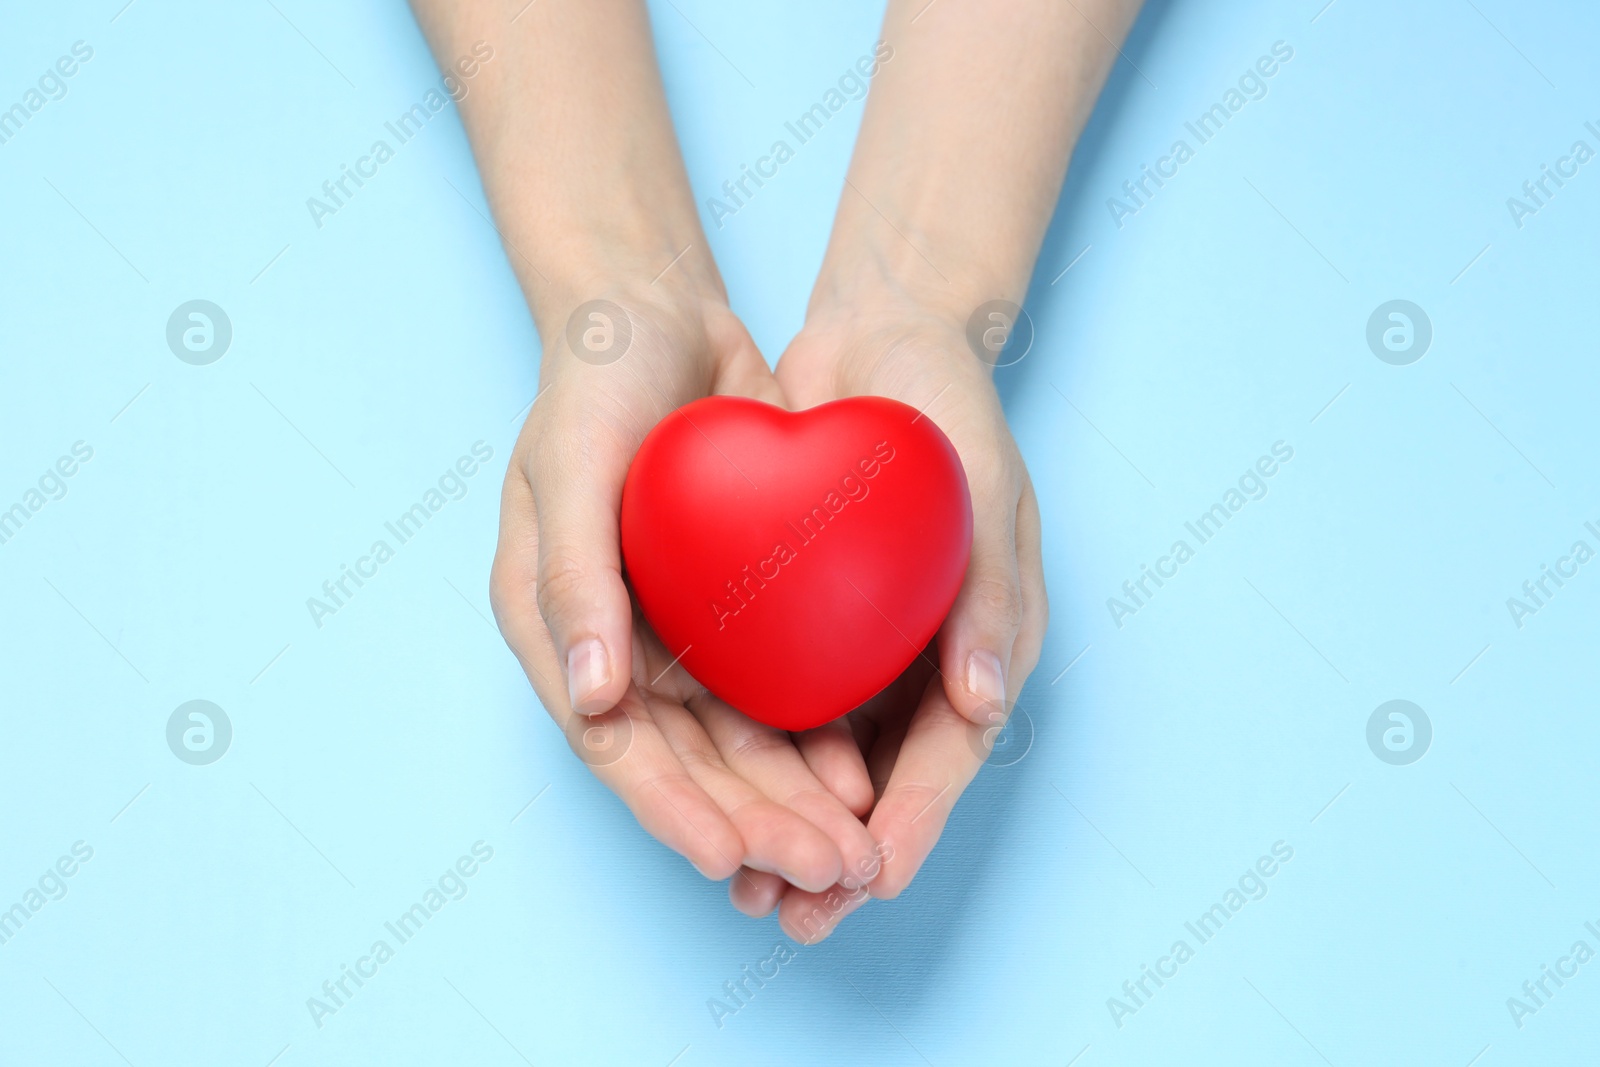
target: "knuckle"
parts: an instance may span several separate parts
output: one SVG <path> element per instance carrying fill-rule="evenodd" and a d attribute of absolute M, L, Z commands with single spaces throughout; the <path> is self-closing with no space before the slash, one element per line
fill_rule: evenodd
<path fill-rule="evenodd" d="M 773 755 L 793 745 L 785 737 L 766 730 L 752 730 L 734 741 L 728 753 L 728 763 L 735 763 L 748 760 L 760 761 L 763 757 Z"/>
<path fill-rule="evenodd" d="M 497 619 L 504 619 L 506 610 L 514 604 L 518 595 L 523 592 L 514 576 L 516 572 L 512 565 L 501 555 L 497 554 L 491 568 L 489 579 L 489 595 L 491 607 Z"/>
<path fill-rule="evenodd" d="M 925 818 L 935 825 L 943 821 L 944 814 L 957 798 L 951 795 L 953 783 L 936 784 L 920 782 L 902 782 L 890 787 L 890 794 L 884 797 L 883 805 L 903 818 L 907 827 L 919 823 Z M 941 714 L 952 725 L 964 725 L 958 714 L 946 708 Z M 960 789 L 955 789 L 956 796 L 960 793 Z"/>
<path fill-rule="evenodd" d="M 826 788 L 819 785 L 811 785 L 798 787 L 788 792 L 784 799 L 785 806 L 797 811 L 810 811 L 814 813 L 825 811 L 834 797 Z"/>
<path fill-rule="evenodd" d="M 973 582 L 968 594 L 969 603 L 974 613 L 991 625 L 999 625 L 1011 631 L 1020 629 L 1024 611 L 1020 586 L 1016 582 L 990 575 L 977 577 Z"/>
<path fill-rule="evenodd" d="M 727 770 L 720 756 L 706 743 L 695 742 L 676 749 L 676 753 L 680 762 L 692 780 L 695 771 L 721 772 Z"/>
<path fill-rule="evenodd" d="M 634 780 L 633 792 L 643 797 L 655 796 L 668 797 L 674 794 L 680 795 L 695 788 L 692 778 L 685 771 L 667 770 L 655 770 L 646 773 Z M 629 796 L 623 799 L 634 799 Z"/>
<path fill-rule="evenodd" d="M 549 621 L 560 615 L 562 611 L 580 597 L 589 579 L 589 569 L 577 554 L 568 550 L 555 549 L 545 553 L 539 564 L 536 586 L 536 595 L 541 614 Z"/>
<path fill-rule="evenodd" d="M 760 841 L 782 840 L 788 836 L 784 833 L 785 825 L 782 809 L 763 795 L 757 794 L 735 800 L 726 809 L 728 816 L 747 838 Z"/>
<path fill-rule="evenodd" d="M 534 652 L 543 629 L 538 614 L 533 610 L 535 589 L 526 569 L 498 554 L 490 571 L 488 594 L 491 610 L 496 624 L 507 644 L 527 669 L 530 665 L 529 656 Z"/>

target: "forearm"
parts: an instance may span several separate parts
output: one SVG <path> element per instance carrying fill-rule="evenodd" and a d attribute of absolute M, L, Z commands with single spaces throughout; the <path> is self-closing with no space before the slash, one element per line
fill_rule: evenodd
<path fill-rule="evenodd" d="M 991 4 L 890 0 L 882 36 L 895 51 L 874 81 L 827 253 L 812 299 L 812 313 L 888 289 L 924 304 L 969 309 L 991 298 L 1021 302 L 1065 175 L 1068 159 L 1127 31 L 1137 12 L 1139 0 L 1014 0 Z"/>
<path fill-rule="evenodd" d="M 534 3 L 524 9 L 522 0 L 415 0 L 412 6 L 441 68 L 447 71 L 480 40 L 494 50 L 493 61 L 482 64 L 459 106 L 496 222 L 542 333 L 549 338 L 576 304 L 622 287 L 646 287 L 672 263 L 661 285 L 719 297 L 723 292 L 700 223 L 665 101 L 643 0 L 582 0 L 576 3 Z"/>

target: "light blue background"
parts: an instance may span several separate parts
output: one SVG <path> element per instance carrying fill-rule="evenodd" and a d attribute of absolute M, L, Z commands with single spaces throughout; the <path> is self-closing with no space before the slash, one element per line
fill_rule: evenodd
<path fill-rule="evenodd" d="M 999 383 L 1041 497 L 1053 617 L 1041 664 L 1020 702 L 1036 732 L 1025 759 L 982 771 L 912 890 L 864 909 L 718 1028 L 706 1002 L 783 939 L 651 840 L 569 752 L 487 619 L 499 476 L 536 379 L 537 341 L 493 230 L 454 110 L 437 118 L 319 231 L 304 203 L 438 79 L 402 5 L 149 0 L 21 5 L 0 15 L 0 106 L 9 106 L 77 39 L 95 56 L 0 152 L 0 508 L 81 439 L 95 456 L 0 552 L 0 908 L 81 838 L 95 855 L 0 952 L 0 1062 L 85 1064 L 588 1063 L 1469 1064 L 1576 1062 L 1600 1035 L 1600 963 L 1591 963 L 1519 1031 L 1505 1002 L 1600 920 L 1594 778 L 1598 564 L 1587 567 L 1519 630 L 1504 602 L 1600 520 L 1595 435 L 1599 161 L 1517 229 L 1504 202 L 1600 120 L 1599 14 L 1579 3 L 1443 0 L 1151 5 L 1136 28 L 1078 153 L 1029 301 L 1039 338 Z M 675 0 L 651 5 L 673 109 L 701 200 L 779 136 L 875 40 L 882 5 Z M 800 324 L 860 115 L 854 103 L 711 239 L 739 311 L 774 358 Z M 494 461 L 321 630 L 304 604 L 479 439 Z M 1295 457 L 1141 612 L 1115 627 L 1105 602 L 1279 439 Z M 305 1002 L 480 838 L 495 858 L 320 1031 Z M 1104 203 L 1280 39 L 1295 57 L 1144 209 L 1117 228 Z M 1280 839 L 1295 858 L 1120 1030 L 1106 1004 Z M 1425 307 L 1436 335 L 1420 363 L 1390 367 L 1365 347 L 1367 315 L 1393 297 Z M 226 708 L 236 735 L 220 763 L 189 767 L 166 748 L 167 716 L 194 697 Z M 165 346 L 168 314 L 194 297 L 226 308 L 235 338 L 220 363 L 190 367 Z M 1367 716 L 1393 697 L 1418 702 L 1436 733 L 1420 763 L 1390 767 L 1366 747 Z"/>

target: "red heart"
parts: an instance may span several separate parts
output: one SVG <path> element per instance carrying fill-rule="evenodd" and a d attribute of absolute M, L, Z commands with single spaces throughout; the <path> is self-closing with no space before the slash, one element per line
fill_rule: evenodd
<path fill-rule="evenodd" d="M 621 539 L 626 570 L 645 617 L 688 672 L 723 700 L 753 718 L 788 731 L 812 728 L 856 708 L 889 684 L 917 657 L 938 630 L 958 593 L 969 559 L 972 522 L 968 484 L 957 452 L 933 422 L 903 403 L 880 397 L 852 397 L 794 413 L 752 399 L 720 396 L 696 401 L 670 414 L 647 435 L 628 473 L 622 498 Z"/>

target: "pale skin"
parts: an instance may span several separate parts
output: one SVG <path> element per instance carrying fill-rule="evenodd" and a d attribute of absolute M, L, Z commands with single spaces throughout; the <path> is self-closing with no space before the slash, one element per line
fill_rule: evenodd
<path fill-rule="evenodd" d="M 504 636 L 557 724 L 629 720 L 633 739 L 621 759 L 593 769 L 650 832 L 709 878 L 728 881 L 732 904 L 753 917 L 773 912 L 795 940 L 817 942 L 869 899 L 898 896 L 931 853 L 957 800 L 981 765 L 981 741 L 1004 718 L 1038 660 L 1047 618 L 1038 505 L 985 364 L 966 345 L 965 323 L 976 306 L 998 298 L 1021 304 L 1076 141 L 1139 5 L 1136 0 L 889 1 L 881 36 L 894 53 L 873 78 L 852 163 L 804 325 L 772 371 L 729 306 L 677 148 L 642 0 L 417 0 L 412 3 L 441 68 L 487 41 L 495 55 L 474 77 L 460 107 L 495 220 L 543 341 L 539 393 L 514 449 L 504 489 L 490 600 Z M 881 696 L 828 726 L 793 734 L 759 724 L 717 699 L 683 670 L 637 614 L 622 576 L 618 526 L 622 481 L 644 435 L 674 407 L 713 394 L 744 395 L 797 410 L 849 395 L 884 394 L 924 411 L 952 439 L 969 475 L 975 521 L 972 558 L 955 606 L 928 652 Z M 566 319 L 579 304 L 604 297 L 628 309 L 635 335 L 624 358 L 601 366 L 577 359 L 565 340 Z"/>

